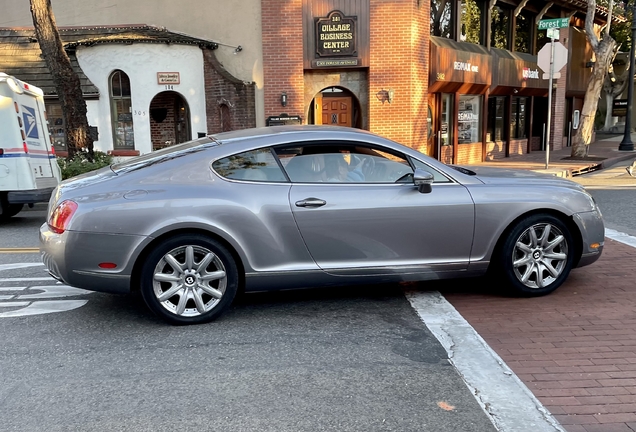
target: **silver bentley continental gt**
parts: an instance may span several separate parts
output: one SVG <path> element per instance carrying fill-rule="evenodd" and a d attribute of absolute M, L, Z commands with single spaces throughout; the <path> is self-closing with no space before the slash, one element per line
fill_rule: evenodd
<path fill-rule="evenodd" d="M 237 292 L 381 282 L 416 281 L 490 274 L 519 295 L 534 296 L 549 294 L 562 284 L 573 267 L 589 265 L 600 257 L 604 242 L 604 224 L 595 201 L 581 186 L 564 179 L 523 171 L 448 166 L 402 145 L 361 130 L 318 126 L 260 128 L 222 133 L 153 152 L 61 183 L 50 199 L 47 221 L 40 229 L 41 254 L 51 276 L 73 287 L 112 293 L 128 293 L 139 289 L 150 310 L 174 325 L 210 322 L 228 308 Z"/>

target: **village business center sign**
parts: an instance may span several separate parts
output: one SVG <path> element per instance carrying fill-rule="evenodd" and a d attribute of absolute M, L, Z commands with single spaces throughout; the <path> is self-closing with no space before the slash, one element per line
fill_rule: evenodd
<path fill-rule="evenodd" d="M 312 61 L 313 66 L 322 67 L 345 66 L 358 66 L 356 42 L 356 32 L 357 16 L 345 16 L 341 11 L 331 11 L 327 17 L 315 18 L 316 60 Z"/>

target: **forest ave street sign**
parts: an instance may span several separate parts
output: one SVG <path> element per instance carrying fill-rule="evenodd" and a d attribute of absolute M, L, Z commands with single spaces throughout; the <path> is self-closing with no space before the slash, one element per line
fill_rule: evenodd
<path fill-rule="evenodd" d="M 553 78 L 559 78 L 560 76 L 559 71 L 567 64 L 568 56 L 568 50 L 561 42 L 554 42 L 554 70 L 555 72 Z M 545 73 L 543 77 L 545 79 L 549 78 L 550 65 L 551 47 L 549 43 L 544 45 L 538 53 L 538 59 L 537 63 L 540 69 L 542 69 Z"/>
<path fill-rule="evenodd" d="M 553 19 L 540 20 L 538 24 L 538 30 L 545 30 L 553 28 L 564 28 L 569 26 L 570 18 L 557 18 Z"/>

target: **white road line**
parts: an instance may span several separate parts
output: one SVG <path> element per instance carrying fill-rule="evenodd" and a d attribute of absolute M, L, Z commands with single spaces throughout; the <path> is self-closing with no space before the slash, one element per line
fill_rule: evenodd
<path fill-rule="evenodd" d="M 10 264 L 0 264 L 0 271 L 17 269 L 33 267 L 41 266 L 45 265 L 42 263 L 14 263 Z"/>
<path fill-rule="evenodd" d="M 613 229 L 605 228 L 605 236 L 611 239 L 636 248 L 636 237 L 632 236 L 631 235 L 614 230 Z"/>
<path fill-rule="evenodd" d="M 439 292 L 430 292 L 408 291 L 405 295 L 424 323 L 446 349 L 450 361 L 458 371 L 465 383 L 497 429 L 502 432 L 522 431 L 533 432 L 565 432 L 551 414 L 474 329 Z"/>
<path fill-rule="evenodd" d="M 502 432 L 525 431 L 564 431 L 556 420 L 527 387 L 450 303 L 438 292 L 429 292 L 407 291 L 405 295 L 424 323 L 445 348 L 451 361 L 476 399 L 498 430 Z M 605 237 L 636 248 L 636 237 L 614 230 L 605 228 Z"/>
<path fill-rule="evenodd" d="M 32 277 L 28 278 L 0 278 L 0 282 L 28 282 L 47 281 L 55 281 L 55 279 L 51 277 Z"/>

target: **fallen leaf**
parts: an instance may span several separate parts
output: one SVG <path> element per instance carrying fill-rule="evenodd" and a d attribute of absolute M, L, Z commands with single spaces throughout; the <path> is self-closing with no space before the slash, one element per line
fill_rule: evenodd
<path fill-rule="evenodd" d="M 447 411 L 451 411 L 455 409 L 455 407 L 451 405 L 446 402 L 442 401 L 439 401 L 437 405 L 441 408 Z"/>

